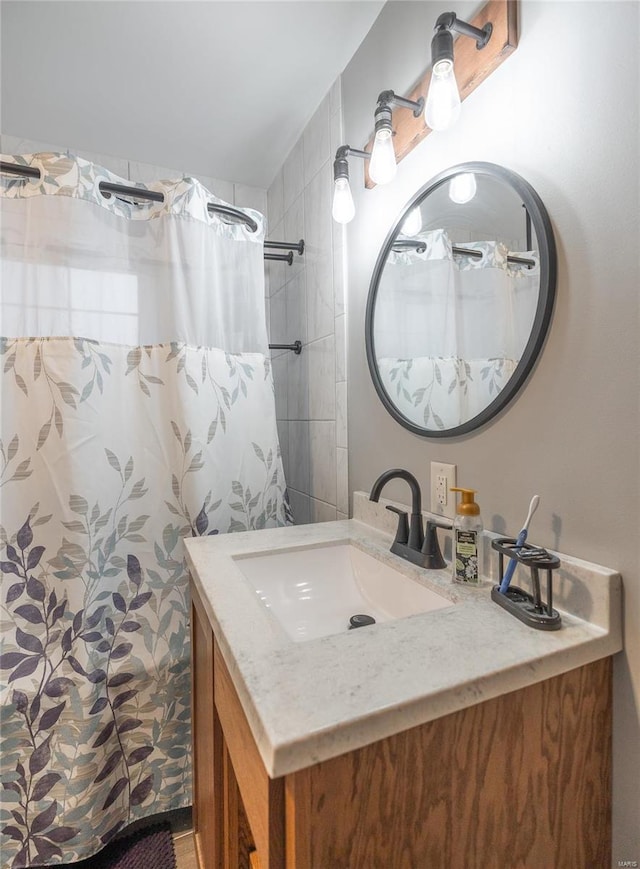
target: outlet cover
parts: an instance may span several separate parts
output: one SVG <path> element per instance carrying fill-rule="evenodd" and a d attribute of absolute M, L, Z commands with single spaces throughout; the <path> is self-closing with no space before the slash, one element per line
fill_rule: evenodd
<path fill-rule="evenodd" d="M 456 485 L 456 465 L 437 462 L 431 462 L 430 471 L 431 475 L 430 498 L 430 512 L 437 515 L 451 519 L 455 518 L 456 498 L 456 493 L 449 490 Z"/>

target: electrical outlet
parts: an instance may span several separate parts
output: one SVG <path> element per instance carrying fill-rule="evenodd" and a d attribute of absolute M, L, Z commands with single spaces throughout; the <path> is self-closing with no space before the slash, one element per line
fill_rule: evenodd
<path fill-rule="evenodd" d="M 436 462 L 431 462 L 431 495 L 430 512 L 451 519 L 455 518 L 455 509 L 456 505 L 455 494 L 450 491 L 451 487 L 456 487 L 456 465 Z"/>

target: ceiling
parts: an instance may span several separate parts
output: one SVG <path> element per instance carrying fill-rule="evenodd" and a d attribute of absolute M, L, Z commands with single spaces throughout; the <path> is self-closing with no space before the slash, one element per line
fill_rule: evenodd
<path fill-rule="evenodd" d="M 329 88 L 348 63 L 385 3 L 381 0 L 292 0 L 280 2 L 245 0 L 93 0 L 4 0 L 0 3 L 2 44 L 0 128 L 5 134 L 155 164 L 263 188 L 267 188 Z"/>

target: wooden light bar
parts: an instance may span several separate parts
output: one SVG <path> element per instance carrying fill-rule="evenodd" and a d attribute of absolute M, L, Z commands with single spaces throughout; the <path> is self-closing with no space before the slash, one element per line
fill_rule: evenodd
<path fill-rule="evenodd" d="M 490 21 L 493 26 L 491 38 L 483 49 L 477 50 L 475 40 L 466 37 L 457 37 L 454 44 L 454 65 L 461 101 L 476 89 L 517 47 L 517 0 L 490 0 L 469 23 L 480 29 Z M 398 163 L 418 145 L 432 130 L 426 126 L 423 114 L 416 118 L 410 108 L 395 107 L 392 114 L 392 122 L 395 133 L 393 140 L 396 159 Z M 407 98 L 414 101 L 427 95 L 431 78 L 430 65 Z M 365 186 L 370 189 L 376 185 L 368 176 L 368 161 L 365 165 Z M 374 139 L 372 135 L 364 150 L 371 153 Z M 428 52 L 431 36 L 425 34 L 425 45 Z"/>

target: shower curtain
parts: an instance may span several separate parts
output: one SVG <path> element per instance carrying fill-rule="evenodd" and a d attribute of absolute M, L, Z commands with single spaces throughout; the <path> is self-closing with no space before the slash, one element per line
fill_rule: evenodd
<path fill-rule="evenodd" d="M 0 194 L 2 230 L 0 498 L 2 799 L 0 825 L 3 866 L 18 867 L 74 861 L 92 855 L 133 819 L 190 804 L 190 696 L 188 579 L 181 538 L 286 524 L 285 485 L 278 443 L 264 309 L 263 218 L 255 211 L 256 233 L 208 213 L 206 205 L 215 198 L 192 178 L 146 185 L 162 193 L 165 201 L 139 203 L 101 194 L 99 182 L 129 183 L 94 165 L 59 153 L 2 158 L 39 167 L 41 180 L 3 179 Z"/>
<path fill-rule="evenodd" d="M 509 252 L 503 243 L 492 241 L 455 241 L 463 248 L 481 253 L 479 258 L 454 254 L 450 232 L 441 229 L 422 233 L 411 241 L 422 241 L 422 250 L 410 249 L 391 252 L 383 274 L 376 305 L 375 344 L 380 375 L 386 391 L 403 414 L 417 425 L 432 429 L 454 428 L 480 413 L 500 392 L 514 372 L 528 339 L 535 315 L 538 297 L 539 269 L 535 251 L 516 254 L 536 262 L 531 268 L 515 264 L 506 259 Z"/>

